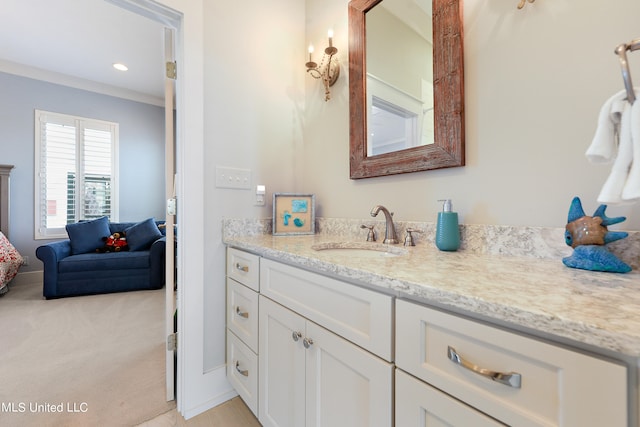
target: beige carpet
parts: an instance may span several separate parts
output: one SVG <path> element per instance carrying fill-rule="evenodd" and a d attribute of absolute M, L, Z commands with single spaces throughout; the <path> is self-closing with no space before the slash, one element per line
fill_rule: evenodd
<path fill-rule="evenodd" d="M 164 290 L 134 292 L 45 300 L 41 297 L 41 284 L 22 284 L 11 287 L 10 292 L 0 298 L 0 426 L 133 426 L 175 408 L 175 402 L 165 402 Z"/>

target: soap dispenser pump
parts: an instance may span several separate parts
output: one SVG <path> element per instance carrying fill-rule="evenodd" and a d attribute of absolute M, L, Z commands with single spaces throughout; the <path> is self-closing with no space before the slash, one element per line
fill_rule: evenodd
<path fill-rule="evenodd" d="M 458 218 L 457 212 L 452 212 L 452 204 L 450 199 L 438 200 L 444 203 L 442 211 L 438 213 L 436 233 L 436 247 L 442 251 L 456 251 L 460 245 L 460 238 Z"/>

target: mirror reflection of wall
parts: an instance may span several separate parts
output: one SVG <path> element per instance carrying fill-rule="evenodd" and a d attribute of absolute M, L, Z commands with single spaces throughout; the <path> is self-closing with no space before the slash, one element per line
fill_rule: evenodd
<path fill-rule="evenodd" d="M 367 127 L 368 131 L 367 155 L 371 156 L 434 143 L 433 102 L 433 57 L 431 15 L 431 0 L 384 0 L 366 13 L 367 38 L 366 42 L 367 80 Z"/>

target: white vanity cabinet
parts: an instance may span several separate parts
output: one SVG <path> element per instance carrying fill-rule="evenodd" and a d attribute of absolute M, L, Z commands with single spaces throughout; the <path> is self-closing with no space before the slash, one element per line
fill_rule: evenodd
<path fill-rule="evenodd" d="M 258 256 L 230 248 L 227 252 L 227 276 L 226 281 L 227 295 L 226 299 L 227 347 L 227 378 L 249 408 L 257 417 L 258 413 L 258 304 L 259 278 L 259 264 L 260 260 Z"/>
<path fill-rule="evenodd" d="M 573 348 L 430 307 L 422 303 L 401 299 L 328 276 L 229 248 L 227 258 L 227 375 L 232 385 L 265 427 L 329 427 L 378 426 L 382 427 L 445 426 L 595 426 L 620 427 L 637 425 L 639 366 L 631 366 Z"/>
<path fill-rule="evenodd" d="M 335 427 L 374 426 L 387 427 L 393 425 L 393 400 L 392 328 L 393 298 L 382 294 L 321 275 L 269 260 L 263 259 L 261 263 L 261 274 L 259 358 L 259 420 L 264 426 L 275 427 Z"/>
<path fill-rule="evenodd" d="M 393 425 L 393 297 L 241 251 L 229 247 L 227 257 L 227 377 L 238 393 L 264 426 L 293 427 L 336 427 L 373 426 L 388 427 Z"/>
<path fill-rule="evenodd" d="M 623 365 L 483 324 L 407 301 L 396 300 L 396 367 L 424 381 L 424 394 L 432 386 L 478 410 L 508 425 L 527 426 L 627 426 L 628 409 L 627 386 L 627 368 Z M 412 393 L 399 379 L 396 385 L 397 403 L 401 396 Z M 424 424 L 399 422 L 395 425 L 411 426 Z"/>
<path fill-rule="evenodd" d="M 341 427 L 374 426 L 387 427 L 392 426 L 392 391 L 393 365 L 377 357 L 266 297 L 260 296 L 259 420 L 264 427 Z"/>

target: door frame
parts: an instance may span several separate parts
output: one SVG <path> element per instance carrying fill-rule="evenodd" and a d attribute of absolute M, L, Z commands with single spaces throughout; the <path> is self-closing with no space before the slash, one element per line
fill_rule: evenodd
<path fill-rule="evenodd" d="M 175 151 L 176 147 L 174 115 L 175 107 L 175 76 L 169 76 L 168 63 L 175 63 L 175 30 L 165 26 L 164 33 L 164 61 L 167 66 L 165 74 L 165 190 L 167 205 L 165 212 L 166 216 L 165 228 L 166 232 L 165 307 L 165 334 L 167 341 L 165 360 L 166 397 L 167 401 L 175 399 L 176 372 L 175 371 L 177 351 L 176 344 L 176 338 L 177 334 L 175 318 L 176 304 L 176 293 L 175 232 L 176 175 L 175 158 Z M 169 337 L 173 337 L 173 345 L 169 344 Z M 168 207 L 171 200 L 173 207 Z"/>
<path fill-rule="evenodd" d="M 205 369 L 205 334 L 205 275 L 205 229 L 211 225 L 205 222 L 204 141 L 205 73 L 204 55 L 205 51 L 205 0 L 105 0 L 145 16 L 161 20 L 165 25 L 176 29 L 176 52 L 178 78 L 176 84 L 176 162 L 177 226 L 179 230 L 176 261 L 178 268 L 177 313 L 178 332 L 177 359 L 177 409 L 187 420 L 237 395 L 226 379 L 226 365 L 212 369 Z"/>
<path fill-rule="evenodd" d="M 176 41 L 176 33 L 182 26 L 182 19 L 181 15 L 150 0 L 104 0 L 132 13 L 143 16 L 160 23 L 165 26 L 163 37 L 164 41 L 163 64 L 169 61 L 175 61 L 179 47 Z M 165 199 L 176 198 L 176 168 L 175 161 L 178 142 L 176 138 L 174 116 L 176 84 L 175 79 L 165 78 L 165 182 Z M 170 215 L 167 208 L 165 208 L 166 224 L 166 259 L 165 282 L 165 337 L 168 341 L 170 335 L 174 334 L 174 314 L 177 307 L 175 292 L 176 275 L 174 268 L 180 271 L 179 263 L 175 262 L 175 246 L 174 225 L 175 215 Z M 175 360 L 177 353 L 167 345 L 165 355 L 165 373 L 166 397 L 167 401 L 176 400 L 176 377 Z"/>

